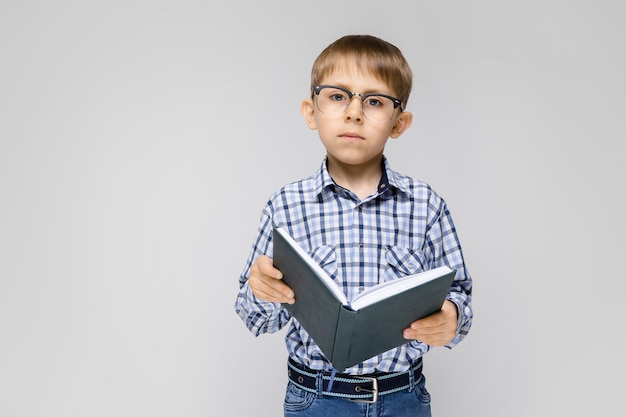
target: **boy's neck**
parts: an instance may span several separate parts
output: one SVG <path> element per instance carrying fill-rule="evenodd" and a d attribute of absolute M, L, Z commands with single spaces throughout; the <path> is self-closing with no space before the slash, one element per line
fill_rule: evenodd
<path fill-rule="evenodd" d="M 329 157 L 327 160 L 327 167 L 329 174 L 335 183 L 344 188 L 356 194 L 362 200 L 377 191 L 382 174 L 382 156 L 365 164 L 357 165 L 351 165 L 343 164 Z"/>

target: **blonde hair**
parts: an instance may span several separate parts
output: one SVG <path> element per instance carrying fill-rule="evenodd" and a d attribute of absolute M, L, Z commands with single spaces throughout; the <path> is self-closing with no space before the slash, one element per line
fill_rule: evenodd
<path fill-rule="evenodd" d="M 323 50 L 314 62 L 311 74 L 311 90 L 315 86 L 320 84 L 322 80 L 343 65 L 352 66 L 360 70 L 373 75 L 388 85 L 402 102 L 402 106 L 404 110 L 412 88 L 412 72 L 406 60 L 400 50 L 395 46 L 379 38 L 369 35 L 347 35 L 333 42 Z"/>

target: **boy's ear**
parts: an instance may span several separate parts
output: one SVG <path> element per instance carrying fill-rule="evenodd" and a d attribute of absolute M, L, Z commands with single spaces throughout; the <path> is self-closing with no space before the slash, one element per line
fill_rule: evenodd
<path fill-rule="evenodd" d="M 310 129 L 315 130 L 317 129 L 317 124 L 315 118 L 315 112 L 314 105 L 312 99 L 308 98 L 303 100 L 301 106 L 301 111 L 303 118 L 304 116 L 305 121 Z"/>
<path fill-rule="evenodd" d="M 390 135 L 391 138 L 397 138 L 412 125 L 413 116 L 411 112 L 405 112 L 407 111 L 400 113 L 395 122 Z"/>

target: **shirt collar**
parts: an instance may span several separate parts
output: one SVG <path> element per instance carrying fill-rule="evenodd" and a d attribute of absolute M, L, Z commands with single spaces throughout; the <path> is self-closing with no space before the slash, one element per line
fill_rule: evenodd
<path fill-rule="evenodd" d="M 385 156 L 383 156 L 382 165 L 383 163 L 383 170 L 380 182 L 379 181 L 378 193 L 383 194 L 392 188 L 398 189 L 399 191 L 410 194 L 411 192 L 410 188 L 403 177 L 391 169 L 389 162 Z M 328 171 L 326 158 L 323 162 L 315 177 L 315 191 L 316 195 L 320 195 L 325 189 L 333 190 L 336 186 Z"/>

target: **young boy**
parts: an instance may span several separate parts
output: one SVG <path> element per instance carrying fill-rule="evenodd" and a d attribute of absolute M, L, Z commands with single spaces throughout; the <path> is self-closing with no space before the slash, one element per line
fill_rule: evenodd
<path fill-rule="evenodd" d="M 472 321 L 471 296 L 472 282 L 466 268 L 455 228 L 445 202 L 426 184 L 392 171 L 383 150 L 389 138 L 398 138 L 411 126 L 412 114 L 405 109 L 412 85 L 412 73 L 403 55 L 394 45 L 372 36 L 351 35 L 340 38 L 327 47 L 313 63 L 310 97 L 302 101 L 301 112 L 309 128 L 317 130 L 327 155 L 317 172 L 306 179 L 287 185 L 271 196 L 263 211 L 257 237 L 242 275 L 235 309 L 253 334 L 277 332 L 287 324 L 286 343 L 289 356 L 288 369 L 289 380 L 284 404 L 285 416 L 430 416 L 430 399 L 422 372 L 422 358 L 432 346 L 456 346 L 468 332 Z M 281 281 L 282 275 L 272 264 L 272 226 L 282 226 L 332 276 L 350 299 L 368 287 L 417 272 L 445 265 L 458 271 L 441 311 L 410 324 L 403 334 L 407 343 L 344 370 L 334 370 L 314 341 L 279 303 L 294 303 L 297 295 Z"/>

